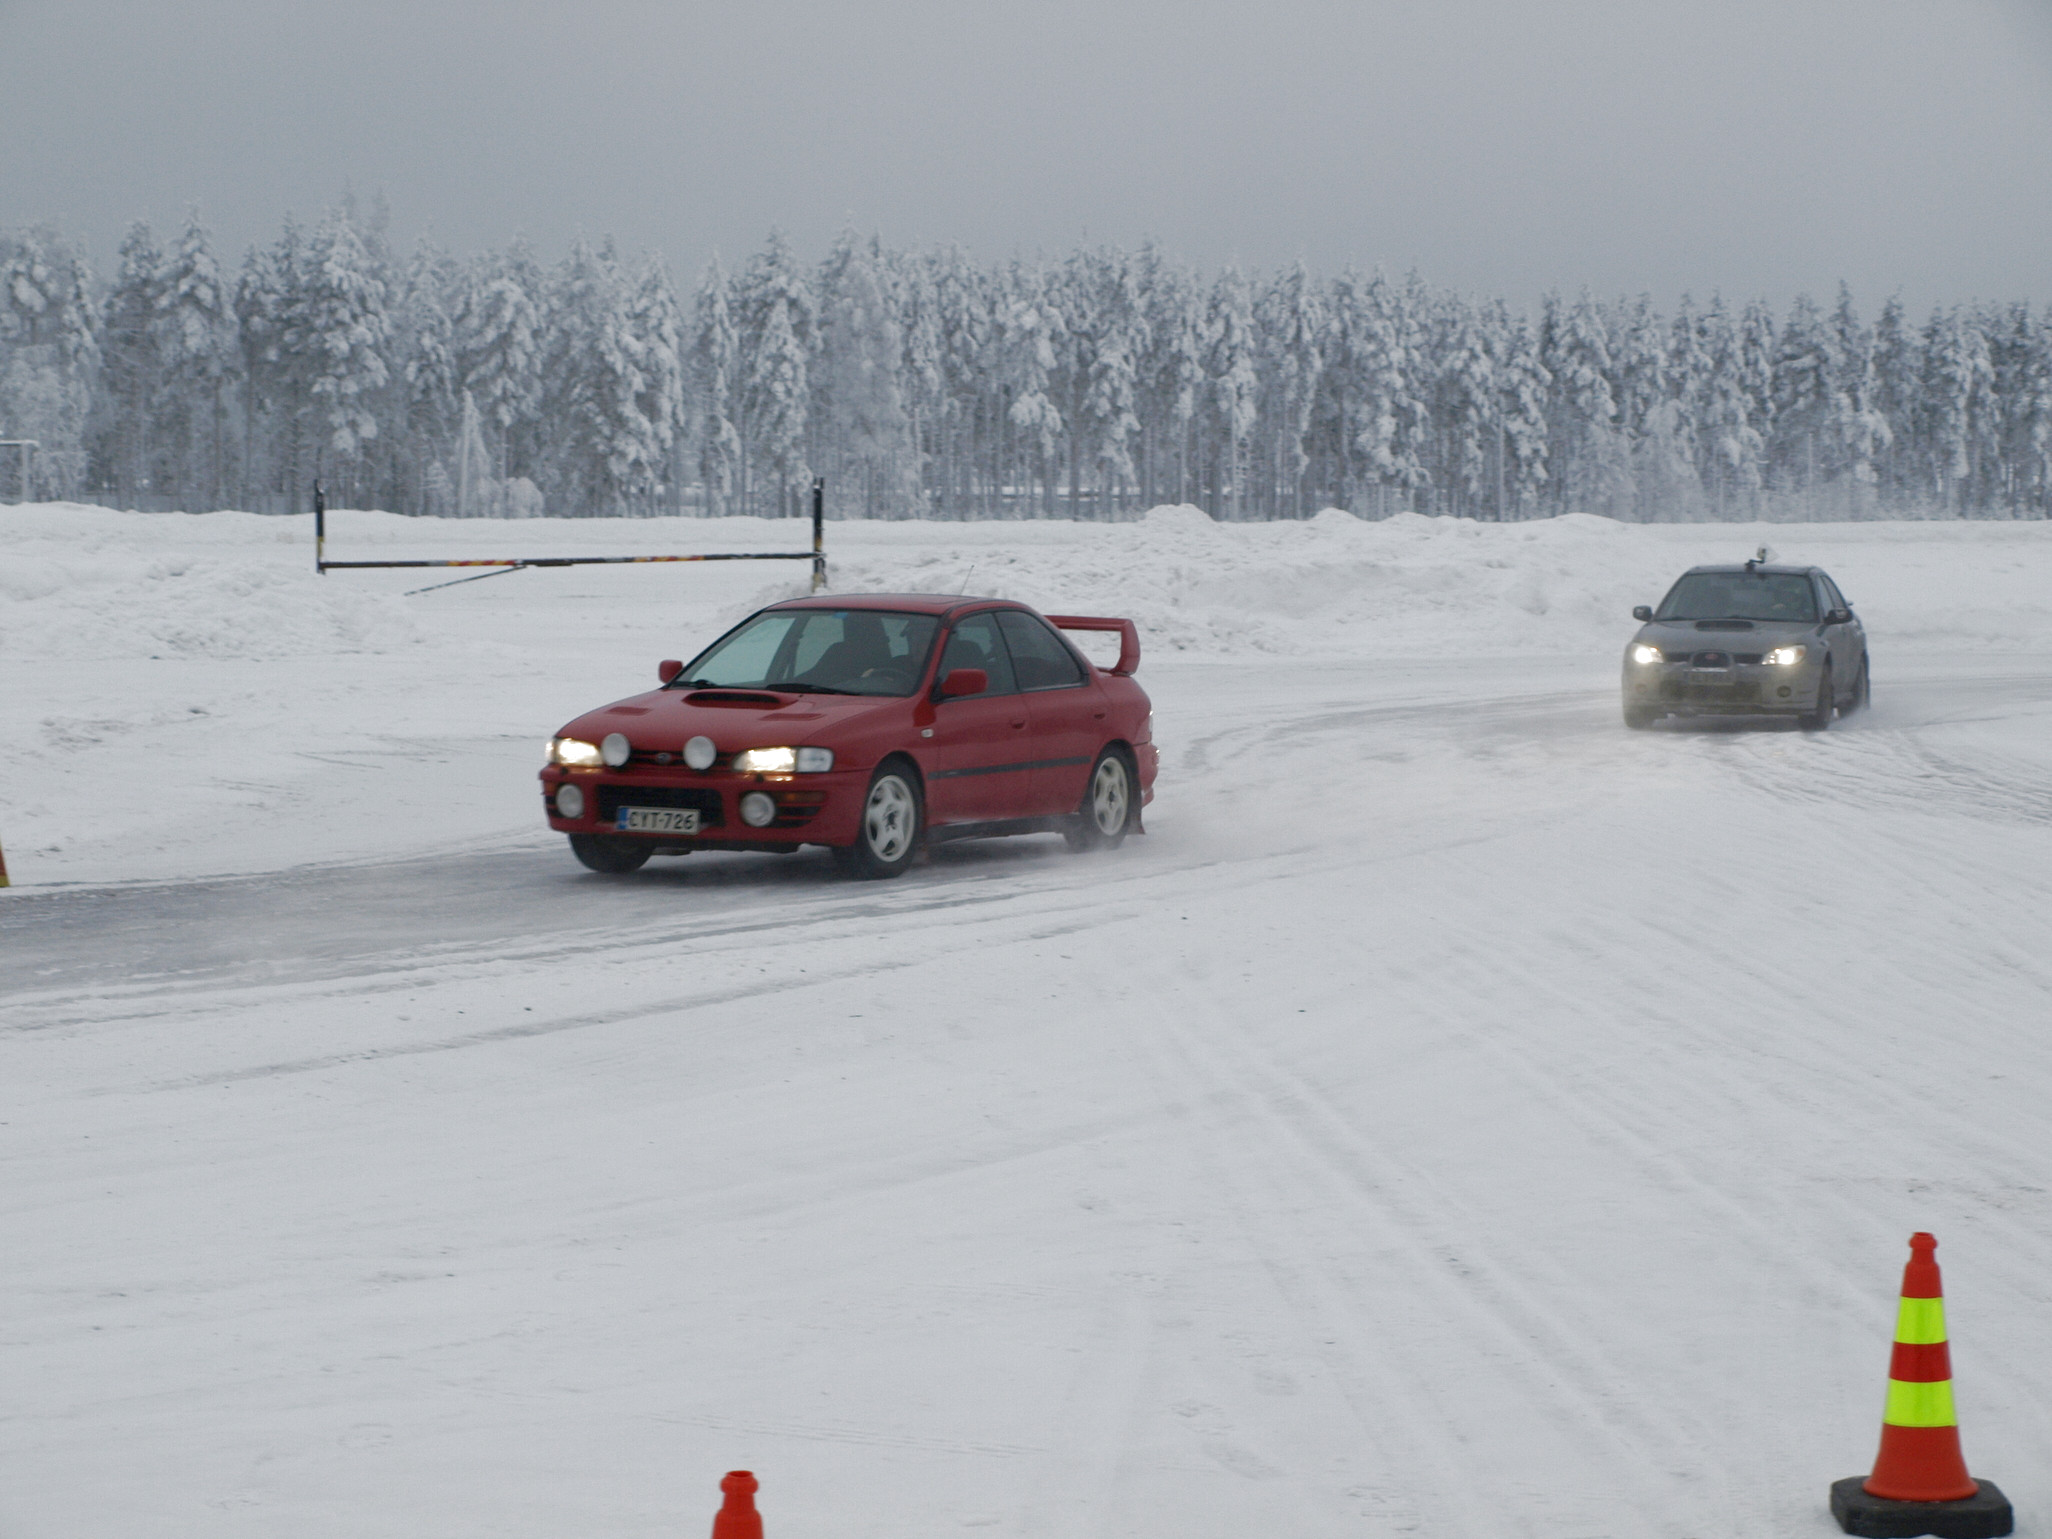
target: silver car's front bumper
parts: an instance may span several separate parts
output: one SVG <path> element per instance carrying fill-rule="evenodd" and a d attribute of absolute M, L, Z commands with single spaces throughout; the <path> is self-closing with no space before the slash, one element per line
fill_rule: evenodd
<path fill-rule="evenodd" d="M 1625 664 L 1622 680 L 1622 697 L 1626 706 L 1682 715 L 1793 715 L 1814 712 L 1825 675 L 1822 665 L 1807 661 L 1793 666 L 1736 663 L 1724 668 L 1699 668 L 1686 663 Z"/>

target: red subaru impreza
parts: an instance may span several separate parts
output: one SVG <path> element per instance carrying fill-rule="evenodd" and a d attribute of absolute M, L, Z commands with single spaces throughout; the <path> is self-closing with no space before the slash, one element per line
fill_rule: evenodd
<path fill-rule="evenodd" d="M 541 781 L 548 820 L 587 867 L 601 872 L 632 872 L 652 857 L 710 849 L 791 853 L 806 844 L 826 845 L 845 874 L 866 878 L 895 877 L 909 866 L 922 842 L 981 835 L 1060 831 L 1077 850 L 1116 846 L 1140 824 L 1158 770 L 1148 695 L 1131 679 L 1140 651 L 1132 620 L 1040 615 L 1023 604 L 950 595 L 861 595 L 799 599 L 771 606 L 743 621 L 689 663 L 660 663 L 661 688 L 578 716 L 551 739 Z M 1119 632 L 1121 656 L 1109 670 L 1098 668 L 1062 634 L 1063 629 Z"/>

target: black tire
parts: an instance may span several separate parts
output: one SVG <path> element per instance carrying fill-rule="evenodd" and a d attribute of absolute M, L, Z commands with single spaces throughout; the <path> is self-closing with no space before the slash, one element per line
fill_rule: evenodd
<path fill-rule="evenodd" d="M 910 867 L 917 854 L 923 829 L 923 808 L 916 773 L 905 761 L 893 759 L 879 766 L 866 789 L 855 844 L 831 849 L 836 866 L 844 876 L 861 880 L 894 879 Z"/>
<path fill-rule="evenodd" d="M 1075 820 L 1063 833 L 1071 849 L 1078 852 L 1119 847 L 1129 833 L 1138 804 L 1138 783 L 1129 757 L 1116 747 L 1106 747 L 1093 764 Z"/>
<path fill-rule="evenodd" d="M 607 835 L 570 834 L 568 838 L 573 853 L 582 864 L 593 871 L 610 874 L 625 874 L 639 869 L 652 855 L 654 846 L 646 841 Z"/>
<path fill-rule="evenodd" d="M 1622 714 L 1625 727 L 1632 730 L 1645 730 L 1650 728 L 1661 714 L 1653 707 L 1629 704 L 1623 706 Z"/>
<path fill-rule="evenodd" d="M 1868 658 L 1863 652 L 1851 697 L 1842 706 L 1841 715 L 1849 715 L 1867 708 L 1871 703 L 1871 684 Z"/>
<path fill-rule="evenodd" d="M 1835 685 L 1831 665 L 1827 662 L 1820 680 L 1816 704 L 1811 711 L 1804 713 L 1799 720 L 1804 731 L 1823 731 L 1829 728 L 1836 713 Z"/>

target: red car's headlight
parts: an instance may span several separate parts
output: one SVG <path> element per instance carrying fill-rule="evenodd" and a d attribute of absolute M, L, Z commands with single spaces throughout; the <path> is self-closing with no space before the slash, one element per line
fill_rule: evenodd
<path fill-rule="evenodd" d="M 832 770 L 834 759 L 833 750 L 817 747 L 770 747 L 745 750 L 735 755 L 731 766 L 736 772 L 769 774 L 822 773 Z"/>

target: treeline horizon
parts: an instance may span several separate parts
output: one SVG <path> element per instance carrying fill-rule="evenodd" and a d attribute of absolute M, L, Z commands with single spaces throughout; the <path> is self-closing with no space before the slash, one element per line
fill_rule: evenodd
<path fill-rule="evenodd" d="M 1222 519 L 1298 518 L 1332 505 L 1375 518 L 1403 510 L 1508 521 L 1583 511 L 1638 521 L 1778 517 L 2052 517 L 2052 311 L 2021 302 L 1940 305 L 1917 321 L 1892 297 L 1869 323 L 1843 282 L 1827 307 L 1805 294 L 1778 315 L 1768 303 L 1548 296 L 1533 313 L 1378 272 L 1199 272 L 1150 245 L 980 265 L 954 246 L 902 252 L 847 231 L 819 264 L 804 264 L 777 232 L 734 273 L 713 262 L 683 300 L 659 258 L 624 262 L 607 238 L 545 267 L 523 241 L 461 260 L 424 239 L 403 257 L 390 248 L 383 215 L 346 201 L 309 228 L 292 220 L 228 274 L 196 212 L 168 247 L 137 222 L 103 282 L 75 244 L 46 225 L 0 234 L 0 440 L 35 440 L 36 451 L 0 448 L 0 497 L 80 498 L 142 508 L 301 510 L 317 477 L 333 502 L 442 516 L 797 514 L 816 474 L 837 517 L 1115 517 L 1160 503 L 1193 503 Z"/>

